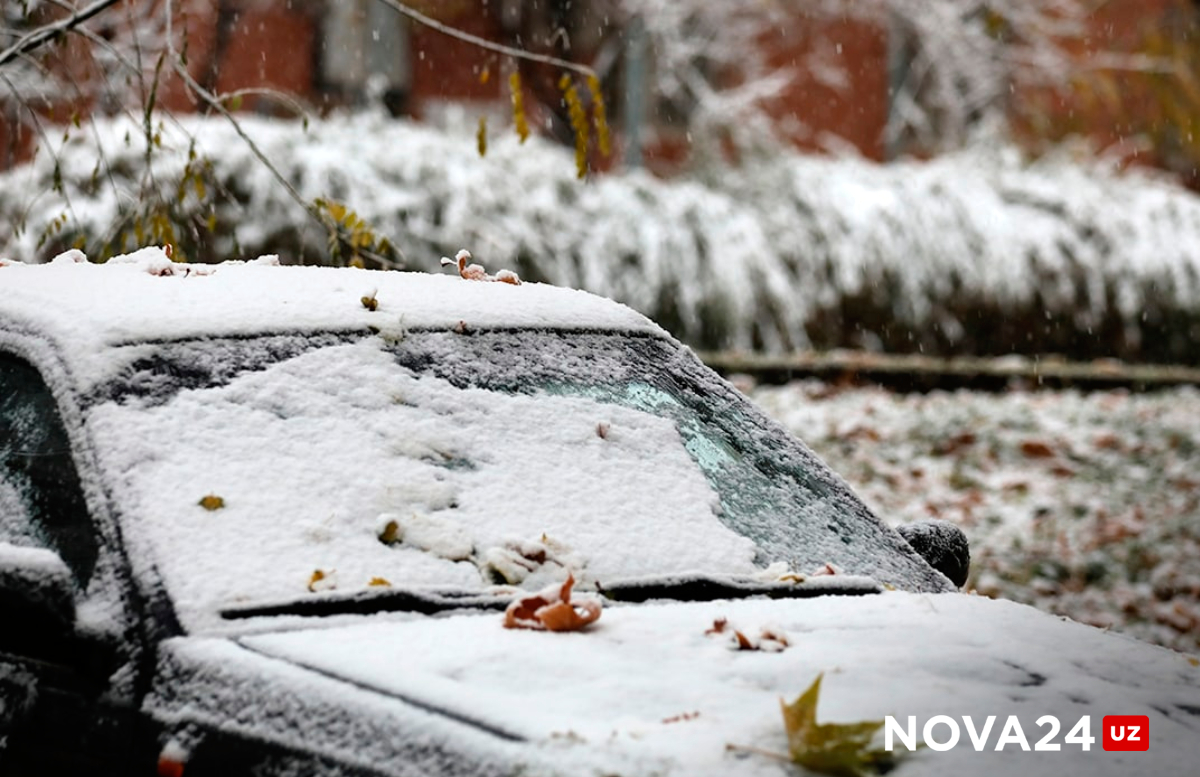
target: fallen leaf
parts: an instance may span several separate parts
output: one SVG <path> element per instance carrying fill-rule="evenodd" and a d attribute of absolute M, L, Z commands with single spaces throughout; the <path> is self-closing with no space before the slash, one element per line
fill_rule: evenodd
<path fill-rule="evenodd" d="M 687 712 L 665 718 L 661 722 L 664 724 L 670 724 L 685 721 L 689 721 L 699 717 L 701 712 L 697 711 L 694 711 L 692 712 Z"/>
<path fill-rule="evenodd" d="M 729 641 L 728 646 L 732 649 L 742 651 L 780 652 L 790 646 L 790 641 L 781 629 L 770 627 L 764 627 L 760 629 L 757 639 L 750 638 L 742 630 L 731 628 L 727 618 L 721 617 L 713 620 L 713 626 L 705 631 L 705 636 L 722 635 L 729 635 Z"/>
<path fill-rule="evenodd" d="M 397 543 L 401 540 L 398 521 L 393 520 L 389 520 L 379 535 L 380 541 L 389 545 Z"/>
<path fill-rule="evenodd" d="M 467 280 L 488 281 L 495 281 L 513 285 L 522 285 L 519 276 L 514 272 L 506 269 L 498 271 L 495 276 L 488 275 L 481 265 L 467 263 L 473 257 L 467 249 L 460 249 L 453 260 L 448 257 L 442 257 L 440 261 L 442 267 L 450 266 L 455 267 L 462 278 Z"/>
<path fill-rule="evenodd" d="M 1047 444 L 1041 441 L 1027 440 L 1022 443 L 1020 447 L 1023 454 L 1028 458 L 1050 458 L 1055 455 L 1053 449 Z"/>
<path fill-rule="evenodd" d="M 212 494 L 208 494 L 199 500 L 198 505 L 209 511 L 215 511 L 224 507 L 224 501 L 222 497 Z"/>
<path fill-rule="evenodd" d="M 895 765 L 895 755 L 881 748 L 870 748 L 871 741 L 883 725 L 883 721 L 864 721 L 856 723 L 817 723 L 817 710 L 823 673 L 818 675 L 809 688 L 790 704 L 780 700 L 791 760 L 809 770 L 837 777 L 863 777 L 883 773 Z"/>
<path fill-rule="evenodd" d="M 334 577 L 334 570 L 326 571 L 318 569 L 313 572 L 308 583 L 308 590 L 315 592 L 336 589 L 336 581 Z"/>
<path fill-rule="evenodd" d="M 506 269 L 502 269 L 496 273 L 494 280 L 498 282 L 505 283 L 512 285 L 521 285 L 521 281 L 518 275 L 514 272 Z"/>
<path fill-rule="evenodd" d="M 374 577 L 369 581 L 368 585 L 374 587 L 391 587 L 391 583 L 386 578 L 378 577 Z"/>
<path fill-rule="evenodd" d="M 506 609 L 504 627 L 509 628 L 520 628 L 555 631 L 577 631 L 600 618 L 601 610 L 599 602 L 593 599 L 571 600 L 571 590 L 575 582 L 572 574 L 568 574 L 566 581 L 560 586 L 551 586 L 538 593 L 515 600 Z"/>
<path fill-rule="evenodd" d="M 932 454 L 941 456 L 957 454 L 965 448 L 967 448 L 975 444 L 977 440 L 975 433 L 971 432 L 962 432 L 939 441 L 933 447 Z"/>

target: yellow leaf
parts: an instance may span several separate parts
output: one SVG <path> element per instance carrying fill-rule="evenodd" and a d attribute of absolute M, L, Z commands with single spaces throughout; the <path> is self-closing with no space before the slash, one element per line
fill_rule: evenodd
<path fill-rule="evenodd" d="M 369 582 L 368 586 L 381 587 L 390 587 L 391 583 L 387 579 L 380 577 L 373 577 Z"/>
<path fill-rule="evenodd" d="M 523 96 L 520 77 L 518 72 L 514 70 L 509 79 L 515 129 L 522 145 L 526 140 L 530 133 L 523 102 Z"/>
<path fill-rule="evenodd" d="M 781 701 L 790 758 L 796 763 L 811 771 L 838 777 L 865 777 L 889 770 L 895 763 L 895 755 L 881 748 L 871 749 L 870 744 L 875 735 L 883 727 L 883 720 L 844 724 L 836 723 L 818 724 L 816 714 L 823 674 L 819 674 L 810 687 L 790 704 Z"/>
<path fill-rule="evenodd" d="M 224 501 L 222 497 L 213 494 L 209 494 L 199 499 L 198 505 L 209 511 L 215 511 L 224 507 Z"/>
<path fill-rule="evenodd" d="M 401 540 L 399 523 L 392 519 L 385 526 L 379 536 L 380 541 L 386 544 L 394 544 Z"/>
<path fill-rule="evenodd" d="M 317 592 L 334 589 L 336 586 L 333 576 L 335 570 L 326 571 L 317 569 L 312 574 L 308 583 L 308 590 L 312 592 Z"/>

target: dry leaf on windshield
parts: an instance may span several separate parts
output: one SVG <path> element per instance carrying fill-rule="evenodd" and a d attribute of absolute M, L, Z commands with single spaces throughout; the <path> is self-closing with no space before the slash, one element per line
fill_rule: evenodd
<path fill-rule="evenodd" d="M 575 582 L 572 574 L 568 576 L 564 584 L 551 586 L 538 593 L 515 600 L 506 609 L 504 627 L 509 628 L 520 628 L 555 631 L 572 631 L 579 630 L 600 618 L 601 610 L 599 601 L 590 598 L 571 601 L 571 590 Z"/>

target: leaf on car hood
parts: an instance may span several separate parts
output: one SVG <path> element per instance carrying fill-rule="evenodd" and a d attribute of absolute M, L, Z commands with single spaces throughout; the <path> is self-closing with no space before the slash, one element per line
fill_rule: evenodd
<path fill-rule="evenodd" d="M 599 601 L 590 598 L 571 601 L 571 590 L 575 581 L 570 573 L 564 583 L 547 587 L 538 593 L 515 600 L 506 609 L 504 627 L 509 628 L 521 628 L 556 631 L 571 631 L 580 630 L 600 617 L 601 609 Z"/>
<path fill-rule="evenodd" d="M 790 704 L 781 701 L 790 758 L 808 770 L 839 777 L 863 777 L 883 773 L 895 764 L 894 754 L 880 748 L 870 748 L 871 741 L 883 725 L 883 721 L 866 721 L 855 723 L 817 723 L 816 715 L 822 674 L 818 675 L 810 687 Z"/>

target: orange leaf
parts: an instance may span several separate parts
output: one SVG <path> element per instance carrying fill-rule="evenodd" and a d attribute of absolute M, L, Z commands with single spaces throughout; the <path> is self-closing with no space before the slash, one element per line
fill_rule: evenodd
<path fill-rule="evenodd" d="M 601 610 L 599 602 L 592 599 L 579 600 L 571 603 L 570 596 L 575 580 L 570 573 L 565 582 L 555 590 L 552 586 L 538 593 L 515 600 L 506 609 L 504 627 L 509 628 L 522 628 L 555 631 L 572 631 L 579 630 L 600 618 Z"/>

